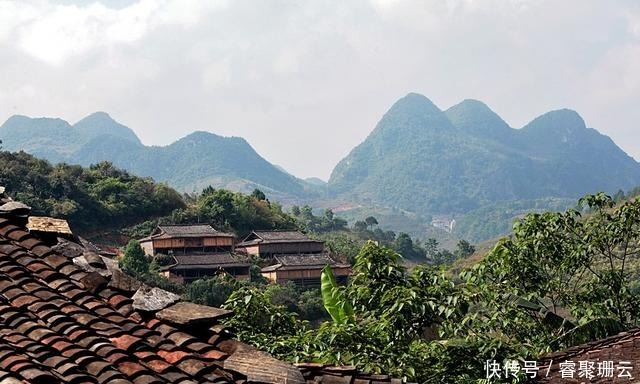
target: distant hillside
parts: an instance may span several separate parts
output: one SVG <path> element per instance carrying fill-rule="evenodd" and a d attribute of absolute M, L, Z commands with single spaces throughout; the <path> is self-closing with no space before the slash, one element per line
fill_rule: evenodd
<path fill-rule="evenodd" d="M 264 159 L 241 137 L 223 137 L 207 132 L 195 132 L 167 146 L 161 147 L 148 147 L 143 145 L 132 130 L 114 120 L 107 113 L 97 112 L 72 125 L 62 119 L 40 118 L 31 118 L 23 116 L 12 116 L 0 128 L 0 138 L 5 149 L 12 151 L 22 150 L 53 162 L 68 162 L 85 166 L 106 160 L 137 175 L 153 177 L 156 181 L 163 181 L 183 191 L 197 191 L 209 185 L 244 192 L 259 188 L 269 195 L 285 201 L 289 198 L 302 196 L 313 187 L 281 170 Z"/>
<path fill-rule="evenodd" d="M 395 103 L 383 117 L 369 136 L 335 167 L 329 181 L 329 189 L 334 196 L 361 201 L 370 201 L 414 212 L 426 216 L 433 214 L 452 214 L 458 216 L 501 202 L 527 200 L 532 202 L 534 208 L 540 206 L 540 198 L 577 198 L 588 192 L 603 191 L 612 193 L 620 189 L 627 189 L 640 184 L 640 165 L 623 151 L 609 138 L 586 126 L 581 117 L 574 111 L 560 110 L 547 113 L 537 118 L 522 129 L 513 129 L 483 103 L 468 99 L 444 112 L 423 95 L 410 94 Z M 482 235 L 471 234 L 472 238 L 483 239 L 496 234 L 484 230 Z M 518 211 L 525 211 L 528 207 L 518 204 Z M 467 221 L 467 229 L 475 224 Z M 471 233 L 464 230 L 462 234 L 467 236 Z"/>

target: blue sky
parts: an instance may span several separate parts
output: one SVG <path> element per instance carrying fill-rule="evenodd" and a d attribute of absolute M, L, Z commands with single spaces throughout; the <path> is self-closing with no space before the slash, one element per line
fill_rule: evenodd
<path fill-rule="evenodd" d="M 0 1 L 0 121 L 14 114 L 61 117 L 72 122 L 100 109 L 136 131 L 145 144 L 165 145 L 197 129 L 246 138 L 262 156 L 300 177 L 316 176 L 326 179 L 337 162 L 366 137 L 389 106 L 408 92 L 422 92 L 443 110 L 466 98 L 481 99 L 515 128 L 552 109 L 569 108 L 577 110 L 589 125 L 612 137 L 628 153 L 640 160 L 640 3 L 635 1 L 451 0 L 249 1 L 156 0 L 80 1 Z"/>

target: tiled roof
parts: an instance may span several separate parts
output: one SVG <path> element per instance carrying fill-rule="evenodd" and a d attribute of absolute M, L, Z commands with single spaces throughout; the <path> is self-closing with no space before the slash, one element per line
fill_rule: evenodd
<path fill-rule="evenodd" d="M 332 258 L 327 254 L 306 254 L 290 255 L 286 255 L 275 255 L 274 257 L 277 264 L 263 268 L 261 272 L 268 272 L 278 270 L 316 269 L 322 269 L 324 266 L 329 265 L 333 267 L 350 267 L 346 264 L 340 263 Z"/>
<path fill-rule="evenodd" d="M 581 383 L 585 382 L 592 383 L 627 383 L 636 382 L 640 377 L 640 327 L 611 337 L 610 337 L 570 348 L 566 350 L 546 355 L 542 358 L 539 364 L 541 375 L 537 377 L 536 383 L 554 383 L 558 382 L 569 383 Z M 578 375 L 579 361 L 585 361 L 594 363 L 594 377 L 588 380 Z M 560 370 L 560 364 L 566 361 L 574 362 L 576 370 L 574 379 L 568 378 L 563 379 Z M 613 361 L 613 377 L 598 376 L 598 362 Z M 617 377 L 619 373 L 617 366 L 622 362 L 628 362 L 633 369 L 629 372 L 634 376 L 633 380 Z"/>
<path fill-rule="evenodd" d="M 213 236 L 233 236 L 233 235 L 217 231 L 211 225 L 199 224 L 193 224 L 191 225 L 159 225 L 154 233 L 154 234 L 159 234 L 171 237 L 190 237 Z"/>
<path fill-rule="evenodd" d="M 259 237 L 266 241 L 285 240 L 289 241 L 293 240 L 297 240 L 302 241 L 310 240 L 310 238 L 301 232 L 293 230 L 283 230 L 279 231 L 275 230 L 271 231 L 264 231 L 258 230 L 254 231 Z"/>
<path fill-rule="evenodd" d="M 154 383 L 212 383 L 252 381 L 252 377 L 259 377 L 264 382 L 304 383 L 304 379 L 295 367 L 264 355 L 259 364 L 250 362 L 254 349 L 233 339 L 217 321 L 227 312 L 193 304 L 186 311 L 178 301 L 159 311 L 142 310 L 130 298 L 139 284 L 119 271 L 115 262 L 83 249 L 80 245 L 71 243 L 52 248 L 46 245 L 27 231 L 21 221 L 3 213 L 0 219 L 0 382 L 63 383 L 147 384 Z"/>
<path fill-rule="evenodd" d="M 212 254 L 200 254 L 172 255 L 176 261 L 176 264 L 169 269 L 174 269 L 209 266 L 211 267 L 234 266 L 251 266 L 247 258 L 239 255 L 233 255 L 229 253 L 216 253 Z"/>
<path fill-rule="evenodd" d="M 254 230 L 237 246 L 243 246 L 257 244 L 281 243 L 304 242 L 315 242 L 322 243 L 322 241 L 311 239 L 300 231 L 292 230 Z"/>

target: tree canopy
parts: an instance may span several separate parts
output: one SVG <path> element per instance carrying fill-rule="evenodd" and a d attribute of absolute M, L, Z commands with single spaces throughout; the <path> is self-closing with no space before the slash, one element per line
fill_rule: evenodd
<path fill-rule="evenodd" d="M 15 199 L 31 206 L 34 214 L 58 217 L 68 219 L 74 230 L 81 233 L 116 228 L 157 217 L 168 215 L 174 210 L 185 206 L 180 194 L 166 185 L 157 183 L 148 178 L 137 177 L 115 167 L 110 163 L 104 162 L 85 168 L 79 166 L 64 164 L 53 165 L 23 152 L 0 152 L 0 185 L 5 186 Z"/>

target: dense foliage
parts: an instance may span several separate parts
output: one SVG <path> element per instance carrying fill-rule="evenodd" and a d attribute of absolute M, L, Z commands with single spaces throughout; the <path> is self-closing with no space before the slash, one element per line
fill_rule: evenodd
<path fill-rule="evenodd" d="M 265 292 L 255 288 L 245 288 L 235 291 L 225 305 L 237 313 L 227 323 L 245 340 L 286 359 L 358 366 L 365 371 L 386 373 L 423 383 L 480 383 L 485 377 L 484 364 L 486 360 L 535 359 L 544 353 L 604 337 L 638 325 L 640 317 L 636 283 L 640 270 L 640 201 L 632 200 L 615 206 L 613 199 L 603 194 L 586 197 L 579 202 L 580 210 L 529 214 L 514 226 L 514 235 L 500 242 L 485 259 L 452 281 L 440 270 L 425 266 L 416 267 L 410 272 L 403 268 L 399 253 L 369 241 L 355 257 L 354 274 L 346 287 L 339 287 L 323 273 L 323 301 L 332 319 L 312 328 L 290 311 L 286 302 L 273 303 Z M 459 251 L 470 251 L 468 243 L 459 245 Z M 272 321 L 277 321 L 277 329 L 271 330 Z"/>
<path fill-rule="evenodd" d="M 150 179 L 141 178 L 116 168 L 110 163 L 105 162 L 86 168 L 64 164 L 53 165 L 23 152 L 16 153 L 0 152 L 0 185 L 4 185 L 14 198 L 31 206 L 35 214 L 66 218 L 74 230 L 80 233 L 118 228 L 122 226 L 169 214 L 174 210 L 184 206 L 184 202 L 178 193 L 164 184 L 155 183 Z"/>
<path fill-rule="evenodd" d="M 542 198 L 544 199 L 526 200 L 516 200 L 500 202 L 494 204 L 490 204 L 464 214 L 456 218 L 456 222 L 453 233 L 460 237 L 471 241 L 478 242 L 489 239 L 493 239 L 508 234 L 511 230 L 514 222 L 528 213 L 552 211 L 561 212 L 575 205 L 575 200 L 566 198 Z"/>
<path fill-rule="evenodd" d="M 325 209 L 322 216 L 315 216 L 311 207 L 307 205 L 301 207 L 294 205 L 291 210 L 291 213 L 300 228 L 310 232 L 321 233 L 344 230 L 347 226 L 347 221 L 334 215 L 333 211 L 330 209 Z"/>
<path fill-rule="evenodd" d="M 502 201 L 527 200 L 551 197 L 575 199 L 584 194 L 602 190 L 613 192 L 620 188 L 628 189 L 640 183 L 640 167 L 607 137 L 587 127 L 578 114 L 568 110 L 553 111 L 539 117 L 521 129 L 512 129 L 485 105 L 477 101 L 467 100 L 443 112 L 423 95 L 410 94 L 395 103 L 383 117 L 369 136 L 334 168 L 328 185 L 329 191 L 336 196 L 366 204 L 373 202 L 417 213 L 426 218 L 433 214 L 460 215 Z M 501 230 L 485 227 L 495 225 L 492 220 L 465 225 L 463 238 L 481 240 L 504 234 L 511 224 L 513 215 L 497 223 Z"/>
<path fill-rule="evenodd" d="M 215 189 L 207 186 L 201 193 L 185 195 L 185 206 L 174 210 L 170 215 L 126 229 L 126 233 L 134 237 L 147 236 L 158 223 L 186 224 L 197 223 L 207 223 L 219 230 L 224 230 L 236 233 L 240 237 L 255 229 L 296 229 L 296 222 L 290 215 L 283 211 L 280 205 L 266 199 L 261 191 L 256 190 L 250 195 L 223 189 Z"/>
<path fill-rule="evenodd" d="M 125 248 L 123 256 L 119 260 L 119 267 L 126 273 L 133 276 L 139 276 L 149 272 L 149 260 L 145 254 L 139 242 L 131 239 Z"/>

